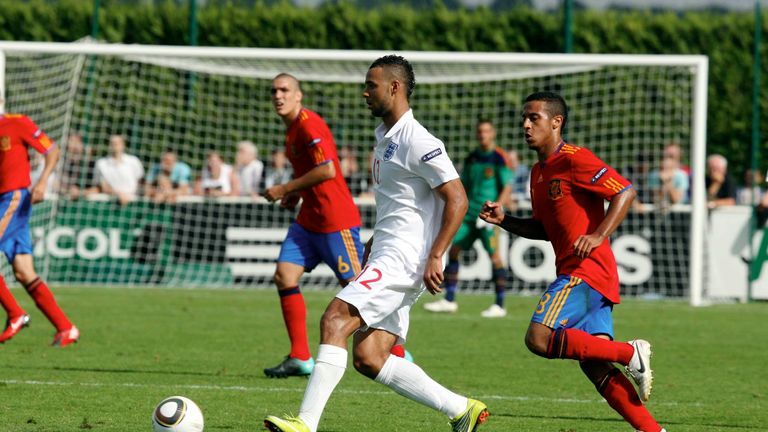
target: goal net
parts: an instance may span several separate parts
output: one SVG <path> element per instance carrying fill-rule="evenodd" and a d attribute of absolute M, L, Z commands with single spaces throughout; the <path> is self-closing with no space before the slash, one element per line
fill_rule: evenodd
<path fill-rule="evenodd" d="M 61 44 L 9 43 L 0 43 L 6 112 L 27 113 L 62 147 L 62 162 L 50 187 L 48 200 L 35 208 L 32 226 L 37 270 L 51 282 L 65 284 L 269 287 L 279 246 L 295 214 L 254 196 L 214 197 L 191 194 L 172 203 L 157 203 L 142 194 L 124 206 L 108 195 L 72 196 L 71 186 L 91 187 L 94 160 L 108 155 L 110 135 L 124 135 L 128 153 L 140 159 L 147 174 L 168 148 L 191 167 L 193 184 L 200 176 L 210 151 L 218 152 L 225 164 L 234 165 L 239 141 L 253 141 L 268 175 L 272 175 L 273 153 L 283 148 L 285 127 L 273 110 L 270 98 L 270 79 L 284 71 L 301 79 L 305 106 L 325 117 L 346 160 L 346 175 L 363 217 L 363 237 L 369 235 L 376 214 L 368 186 L 368 163 L 377 120 L 370 115 L 361 96 L 367 66 L 385 52 L 168 47 L 112 45 L 89 43 Z M 568 142 L 589 148 L 635 183 L 644 203 L 632 211 L 613 238 L 624 295 L 691 298 L 697 304 L 705 294 L 703 178 L 707 59 L 700 56 L 562 55 L 401 52 L 414 66 L 417 84 L 411 102 L 417 119 L 444 142 L 457 167 L 475 146 L 474 127 L 479 117 L 491 119 L 498 130 L 497 144 L 507 151 L 516 150 L 523 166 L 535 164 L 535 154 L 526 147 L 520 128 L 522 100 L 536 90 L 560 92 L 571 107 L 566 135 Z M 516 293 L 539 293 L 554 276 L 554 257 L 549 244 L 502 235 L 501 250 L 509 269 L 509 290 Z M 648 174 L 660 165 L 664 145 L 675 142 L 683 149 L 683 163 L 692 167 L 691 204 L 671 207 L 652 205 Z M 464 290 L 490 290 L 491 264 L 479 246 L 463 255 L 460 287 Z M 337 287 L 331 271 L 322 265 L 306 276 L 308 285 Z M 530 204 L 521 196 L 515 214 L 530 215 Z M 8 266 L 3 266 L 3 277 L 12 279 Z M 83 151 L 71 144 L 79 137 Z"/>

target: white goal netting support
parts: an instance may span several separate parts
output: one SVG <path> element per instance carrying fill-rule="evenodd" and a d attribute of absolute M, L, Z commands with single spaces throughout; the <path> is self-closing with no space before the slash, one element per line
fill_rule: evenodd
<path fill-rule="evenodd" d="M 137 156 L 148 173 L 168 148 L 191 167 L 193 183 L 200 175 L 210 151 L 216 151 L 227 164 L 234 165 L 238 141 L 253 141 L 268 173 L 273 153 L 283 148 L 284 126 L 271 107 L 270 79 L 284 71 L 301 79 L 305 105 L 325 118 L 346 158 L 347 176 L 362 213 L 364 235 L 369 233 L 376 214 L 368 192 L 368 161 L 377 119 L 371 117 L 360 94 L 369 63 L 387 52 L 176 47 L 158 46 L 0 42 L 5 111 L 28 114 L 63 148 L 62 164 L 50 186 L 49 200 L 34 209 L 33 230 L 37 268 L 52 283 L 223 287 L 238 286 L 270 287 L 274 263 L 282 239 L 294 214 L 251 196 L 217 198 L 192 194 L 173 203 L 157 203 L 142 195 L 124 206 L 108 195 L 72 196 L 71 185 L 86 189 L 92 185 L 93 160 L 108 155 L 109 136 L 120 133 L 127 139 L 127 153 Z M 706 298 L 705 255 L 706 207 L 703 183 L 704 174 L 708 60 L 702 56 L 659 56 L 401 52 L 414 66 L 417 83 L 411 102 L 417 118 L 443 141 L 457 166 L 476 145 L 473 128 L 480 117 L 493 120 L 498 130 L 497 143 L 506 150 L 517 150 L 522 163 L 530 167 L 536 155 L 525 146 L 519 123 L 523 99 L 536 90 L 551 90 L 563 94 L 570 107 L 567 140 L 589 148 L 636 184 L 645 203 L 630 214 L 613 239 L 625 295 L 687 298 L 697 306 Z M 516 293 L 539 293 L 554 276 L 554 260 L 549 245 L 504 235 L 501 252 L 509 266 L 509 290 Z M 690 205 L 668 208 L 651 205 L 647 177 L 659 165 L 665 144 L 679 142 L 692 173 Z M 463 290 L 489 290 L 490 264 L 479 248 L 464 255 L 460 276 Z M 329 270 L 321 266 L 306 277 L 313 285 L 336 286 Z M 531 213 L 523 201 L 515 212 L 523 216 Z M 8 266 L 2 266 L 4 277 L 12 278 Z M 80 138 L 83 151 L 70 144 Z"/>

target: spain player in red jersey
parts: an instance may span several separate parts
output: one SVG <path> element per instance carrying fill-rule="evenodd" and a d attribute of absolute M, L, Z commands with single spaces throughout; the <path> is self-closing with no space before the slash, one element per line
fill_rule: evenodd
<path fill-rule="evenodd" d="M 26 116 L 17 114 L 2 114 L 0 120 L 0 247 L 6 256 L 13 269 L 15 277 L 24 287 L 36 304 L 57 330 L 52 345 L 62 347 L 77 341 L 80 333 L 59 307 L 53 295 L 44 281 L 38 276 L 34 270 L 29 222 L 32 204 L 37 203 L 43 200 L 48 179 L 59 157 L 59 149 L 37 125 Z M 6 326 L 0 337 L 0 343 L 7 341 L 17 334 L 21 329 L 29 324 L 29 316 L 18 304 L 0 275 L 0 303 L 8 315 Z M 31 183 L 28 147 L 46 156 L 44 169 L 36 184 L 29 190 Z"/>
<path fill-rule="evenodd" d="M 280 299 L 284 320 L 291 343 L 291 352 L 279 365 L 263 370 L 268 377 L 309 376 L 314 368 L 306 332 L 306 308 L 299 286 L 299 279 L 305 271 L 310 271 L 323 261 L 334 271 L 341 285 L 345 286 L 359 272 L 364 249 L 358 235 L 361 223 L 360 215 L 341 172 L 336 145 L 330 130 L 322 118 L 302 105 L 302 93 L 299 81 L 290 74 L 282 73 L 273 78 L 271 90 L 274 108 L 286 126 L 285 152 L 293 167 L 294 178 L 287 183 L 271 186 L 263 194 L 270 202 L 279 200 L 282 207 L 292 209 L 302 200 L 297 219 L 290 227 L 278 257 L 274 278 Z M 404 357 L 403 346 L 396 346 L 392 352 Z"/>
<path fill-rule="evenodd" d="M 537 152 L 538 160 L 531 171 L 532 218 L 517 218 L 504 213 L 500 203 L 486 202 L 479 217 L 522 237 L 551 241 L 555 252 L 558 278 L 549 286 L 537 305 L 525 338 L 527 347 L 535 354 L 551 359 L 558 358 L 579 360 L 582 370 L 613 409 L 638 431 L 655 432 L 663 431 L 642 403 L 650 396 L 652 380 L 650 364 L 651 348 L 649 342 L 639 339 L 628 342 L 613 341 L 612 307 L 620 302 L 618 273 L 609 238 L 626 215 L 636 194 L 630 183 L 586 148 L 563 142 L 562 131 L 567 121 L 567 107 L 563 98 L 556 93 L 538 92 L 526 97 L 522 119 L 522 125 L 529 148 Z M 622 364 L 638 386 L 638 391 L 614 363 Z M 605 199 L 610 202 L 606 212 L 604 205 Z"/>

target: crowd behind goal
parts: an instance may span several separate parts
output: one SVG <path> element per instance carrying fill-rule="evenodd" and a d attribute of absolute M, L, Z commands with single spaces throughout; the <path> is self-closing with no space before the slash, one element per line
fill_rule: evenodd
<path fill-rule="evenodd" d="M 171 203 L 205 197 L 211 198 L 224 197 L 263 200 L 260 194 L 269 187 L 289 181 L 294 174 L 282 147 L 273 144 L 263 156 L 254 142 L 246 140 L 231 144 L 235 149 L 233 160 L 229 161 L 222 155 L 233 152 L 221 147 L 207 150 L 201 168 L 196 170 L 173 148 L 165 149 L 156 160 L 144 161 L 133 155 L 131 146 L 122 134 L 109 135 L 107 154 L 97 155 L 93 145 L 84 145 L 82 135 L 76 132 L 67 137 L 64 154 L 59 167 L 49 179 L 47 195 L 73 200 L 84 198 L 113 198 L 124 205 L 141 198 L 159 203 Z M 633 209 L 639 212 L 690 204 L 691 190 L 691 168 L 685 164 L 682 147 L 675 141 L 664 144 L 661 160 L 655 160 L 652 154 L 640 152 L 635 156 L 633 164 L 622 167 L 622 173 L 632 180 L 639 194 Z M 709 208 L 733 205 L 758 205 L 761 226 L 768 218 L 768 175 L 747 169 L 741 181 L 735 180 L 728 171 L 728 159 L 721 154 L 710 154 L 707 159 L 706 187 Z M 370 154 L 360 154 L 352 146 L 341 144 L 339 148 L 339 160 L 342 173 L 353 196 L 360 202 L 372 201 L 372 185 L 370 179 Z M 510 182 L 511 193 L 504 205 L 509 209 L 530 207 L 529 167 L 522 161 L 516 149 L 505 149 L 504 153 L 512 175 Z M 42 157 L 31 153 L 33 183 L 43 168 Z"/>

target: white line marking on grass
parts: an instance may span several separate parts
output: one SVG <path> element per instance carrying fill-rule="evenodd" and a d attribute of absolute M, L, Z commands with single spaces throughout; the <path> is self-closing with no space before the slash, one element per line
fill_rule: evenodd
<path fill-rule="evenodd" d="M 0 380 L 0 383 L 8 385 L 35 386 L 65 386 L 98 387 L 147 388 L 166 388 L 200 390 L 230 391 L 237 392 L 285 392 L 304 393 L 304 388 L 270 387 L 226 386 L 202 384 L 171 384 L 165 385 L 159 384 L 123 383 L 79 382 L 20 380 Z M 605 399 L 549 398 L 545 397 L 500 395 L 480 395 L 475 397 L 481 400 L 498 400 L 528 402 L 568 403 L 581 404 L 605 404 Z M 380 391 L 337 389 L 336 393 L 345 394 L 382 396 L 397 395 L 391 391 Z M 668 401 L 655 403 L 655 405 L 670 406 L 689 406 L 702 407 L 707 404 L 699 402 L 687 402 Z"/>

